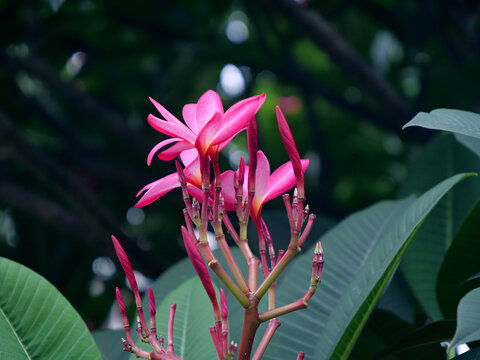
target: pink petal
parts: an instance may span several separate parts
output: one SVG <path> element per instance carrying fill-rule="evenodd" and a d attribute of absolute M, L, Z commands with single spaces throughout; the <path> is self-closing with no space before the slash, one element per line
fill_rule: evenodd
<path fill-rule="evenodd" d="M 200 160 L 198 155 L 197 155 L 194 161 L 192 161 L 189 165 L 185 167 L 184 172 L 186 179 L 186 181 L 190 184 L 199 188 L 203 187 L 202 186 L 202 180 L 200 166 Z"/>
<path fill-rule="evenodd" d="M 227 170 L 220 175 L 221 179 L 222 189 L 221 194 L 224 199 L 225 208 L 227 211 L 231 211 L 235 210 L 235 200 L 234 177 L 234 172 L 231 170 Z"/>
<path fill-rule="evenodd" d="M 160 153 L 158 157 L 162 160 L 167 161 L 171 160 L 175 158 L 185 150 L 193 148 L 192 144 L 186 141 L 183 140 L 165 150 Z"/>
<path fill-rule="evenodd" d="M 187 125 L 194 133 L 198 133 L 199 129 L 197 125 L 196 114 L 196 110 L 197 104 L 186 104 L 183 108 L 182 114 L 184 120 Z"/>
<path fill-rule="evenodd" d="M 265 193 L 267 189 L 267 185 L 269 181 L 270 173 L 270 166 L 267 158 L 262 151 L 257 151 L 257 165 L 255 183 L 255 199 L 262 199 L 265 197 Z"/>
<path fill-rule="evenodd" d="M 187 166 L 198 158 L 199 158 L 198 151 L 194 148 L 191 149 L 182 151 L 182 152 L 180 155 L 180 157 L 185 167 L 186 166 Z"/>
<path fill-rule="evenodd" d="M 291 162 L 287 162 L 275 170 L 269 178 L 264 202 L 268 201 L 286 192 L 296 185 L 296 179 Z M 309 161 L 308 159 L 302 159 L 301 162 L 302 168 L 302 172 L 305 172 L 306 168 L 308 167 Z"/>
<path fill-rule="evenodd" d="M 147 159 L 147 163 L 149 167 L 151 164 L 151 162 L 156 152 L 163 147 L 171 143 L 180 141 L 182 139 L 176 138 L 173 138 L 169 139 L 162 141 L 153 147 L 151 151 L 149 153 Z"/>
<path fill-rule="evenodd" d="M 286 149 L 289 157 L 293 165 L 293 170 L 297 179 L 303 178 L 302 165 L 301 167 L 300 157 L 292 134 L 289 126 L 280 108 L 277 105 L 276 109 L 277 119 L 278 125 L 283 142 Z"/>
<path fill-rule="evenodd" d="M 178 138 L 181 138 L 186 140 L 193 144 L 195 143 L 195 135 L 188 127 L 181 123 L 175 123 L 162 120 L 158 118 L 151 114 L 146 118 L 150 125 L 156 130 L 166 135 Z"/>
<path fill-rule="evenodd" d="M 202 129 L 198 134 L 195 142 L 195 146 L 199 153 L 200 157 L 204 157 L 207 153 L 221 125 L 222 117 L 221 113 L 215 113 L 211 119 Z"/>
<path fill-rule="evenodd" d="M 243 100 L 230 107 L 224 115 L 224 118 L 222 126 L 213 144 L 219 144 L 234 136 L 239 132 L 247 127 L 251 119 L 255 115 L 262 105 L 265 99 L 265 94 L 252 97 Z"/>
<path fill-rule="evenodd" d="M 150 204 L 171 190 L 180 186 L 180 184 L 177 173 L 173 173 L 145 186 L 137 195 L 138 197 L 142 191 L 148 189 L 148 190 L 137 203 L 135 206 L 138 207 L 142 207 Z"/>
<path fill-rule="evenodd" d="M 156 101 L 153 98 L 149 97 L 150 100 L 156 108 L 161 114 L 168 122 L 176 123 L 182 125 L 183 125 L 181 121 L 179 120 L 161 105 Z"/>
<path fill-rule="evenodd" d="M 202 129 L 214 116 L 216 112 L 222 116 L 224 112 L 222 103 L 220 98 L 218 94 L 211 90 L 209 90 L 201 96 L 197 103 L 196 111 L 197 129 Z"/>

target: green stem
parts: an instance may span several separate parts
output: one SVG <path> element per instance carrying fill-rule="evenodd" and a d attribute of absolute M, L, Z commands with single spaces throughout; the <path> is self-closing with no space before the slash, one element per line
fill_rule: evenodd
<path fill-rule="evenodd" d="M 248 293 L 250 291 L 248 287 L 244 277 L 226 241 L 221 224 L 221 221 L 215 220 L 211 222 L 215 232 L 217 242 L 225 259 L 234 278 L 236 282 L 240 288 L 244 293 Z"/>

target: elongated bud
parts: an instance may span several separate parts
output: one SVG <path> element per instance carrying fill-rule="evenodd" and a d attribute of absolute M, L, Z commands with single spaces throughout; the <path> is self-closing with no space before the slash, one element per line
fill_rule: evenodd
<path fill-rule="evenodd" d="M 221 310 L 221 314 L 222 320 L 227 320 L 228 318 L 228 308 L 227 299 L 225 293 L 221 287 L 220 290 L 220 298 Z"/>
<path fill-rule="evenodd" d="M 156 313 L 156 306 L 155 301 L 154 294 L 150 286 L 148 289 L 149 308 L 150 318 L 150 327 L 155 337 L 156 333 L 156 321 L 155 317 Z"/>
<path fill-rule="evenodd" d="M 317 242 L 314 251 L 314 255 L 312 265 L 312 281 L 316 282 L 317 284 L 320 282 L 323 268 L 324 261 L 323 258 L 323 248 L 321 242 Z"/>
<path fill-rule="evenodd" d="M 299 154 L 292 134 L 289 126 L 284 115 L 281 110 L 280 107 L 276 106 L 277 121 L 280 132 L 285 148 L 290 159 L 292 163 L 294 173 L 297 181 L 297 185 L 299 192 L 299 197 L 304 198 L 304 174 Z"/>
<path fill-rule="evenodd" d="M 243 188 L 244 179 L 245 171 L 245 161 L 243 157 L 244 156 L 241 156 L 239 166 L 237 173 L 238 179 L 237 177 L 239 187 Z"/>
<path fill-rule="evenodd" d="M 208 270 L 204 261 L 199 251 L 195 245 L 193 240 L 187 230 L 183 225 L 181 229 L 184 242 L 187 253 L 203 285 L 212 303 L 214 310 L 215 320 L 220 322 L 220 314 L 217 301 L 216 295 Z"/>
<path fill-rule="evenodd" d="M 117 301 L 119 308 L 119 310 L 122 316 L 124 326 L 129 326 L 128 318 L 126 315 L 126 307 L 122 296 L 120 291 L 118 287 L 116 287 L 116 295 Z"/>
<path fill-rule="evenodd" d="M 186 187 L 186 181 L 184 173 L 181 165 L 179 161 L 177 160 L 175 160 L 176 169 L 181 187 L 183 188 Z"/>
<path fill-rule="evenodd" d="M 250 162 L 249 169 L 248 188 L 249 192 L 253 192 L 255 188 L 255 177 L 257 164 L 257 160 L 258 142 L 256 121 L 255 118 L 252 118 L 248 126 L 247 131 L 247 136 Z"/>
<path fill-rule="evenodd" d="M 298 357 L 297 355 L 297 360 L 303 360 L 305 355 L 304 352 L 299 352 Z"/>
<path fill-rule="evenodd" d="M 112 235 L 112 239 L 115 249 L 117 256 L 124 271 L 126 275 L 128 281 L 134 293 L 137 306 L 141 306 L 141 299 L 139 294 L 138 287 L 134 274 L 132 267 L 126 254 L 116 237 Z"/>

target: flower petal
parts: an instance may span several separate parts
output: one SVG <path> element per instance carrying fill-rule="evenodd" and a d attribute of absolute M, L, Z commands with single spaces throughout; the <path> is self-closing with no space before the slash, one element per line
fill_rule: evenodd
<path fill-rule="evenodd" d="M 227 211 L 231 211 L 235 210 L 235 199 L 234 176 L 234 172 L 231 170 L 227 170 L 220 175 L 221 180 L 222 188 L 221 194 L 224 199 L 224 206 Z"/>
<path fill-rule="evenodd" d="M 197 129 L 201 130 L 214 116 L 216 112 L 222 116 L 224 112 L 222 103 L 220 98 L 218 94 L 212 90 L 209 90 L 201 96 L 197 103 L 196 109 L 196 113 Z"/>
<path fill-rule="evenodd" d="M 201 130 L 198 134 L 195 142 L 195 146 L 199 153 L 200 157 L 204 157 L 207 153 L 221 125 L 222 118 L 222 114 L 216 112 L 211 119 Z"/>
<path fill-rule="evenodd" d="M 200 165 L 200 159 L 198 155 L 198 153 L 196 157 L 190 164 L 185 167 L 184 172 L 186 180 L 188 183 L 201 189 L 202 187 L 202 181 Z"/>
<path fill-rule="evenodd" d="M 161 160 L 168 161 L 173 159 L 180 155 L 183 151 L 193 148 L 193 145 L 187 141 L 182 140 L 176 144 L 161 152 L 158 156 Z"/>
<path fill-rule="evenodd" d="M 255 195 L 254 199 L 258 199 L 259 200 L 264 198 L 267 190 L 267 185 L 269 181 L 270 173 L 270 166 L 267 158 L 262 151 L 257 151 L 257 166 L 255 180 Z"/>
<path fill-rule="evenodd" d="M 151 114 L 146 118 L 150 125 L 156 130 L 166 135 L 178 138 L 181 138 L 186 140 L 193 144 L 195 143 L 195 135 L 188 127 L 181 123 L 175 123 L 166 121 L 158 118 Z"/>
<path fill-rule="evenodd" d="M 197 104 L 186 104 L 183 108 L 182 114 L 184 120 L 187 125 L 194 133 L 198 133 L 199 129 L 197 125 L 196 114 L 196 110 Z"/>
<path fill-rule="evenodd" d="M 167 110 L 160 104 L 152 98 L 150 96 L 149 98 L 152 103 L 160 113 L 165 119 L 166 121 L 183 125 L 181 121 L 179 120 Z"/>
<path fill-rule="evenodd" d="M 199 158 L 199 156 L 198 151 L 194 148 L 191 149 L 182 151 L 182 152 L 180 155 L 180 157 L 185 167 L 186 166 L 187 166 L 198 158 Z"/>
<path fill-rule="evenodd" d="M 151 151 L 149 153 L 147 159 L 147 163 L 149 167 L 156 152 L 163 147 L 171 143 L 181 141 L 181 139 L 177 138 L 172 138 L 162 141 L 153 147 Z"/>
<path fill-rule="evenodd" d="M 259 110 L 265 100 L 265 94 L 262 94 L 245 99 L 235 104 L 225 112 L 222 126 L 218 134 L 215 139 L 214 144 L 218 144 L 227 140 L 239 132 L 247 127 L 251 119 Z"/>
<path fill-rule="evenodd" d="M 286 192 L 296 185 L 296 178 L 293 170 L 292 163 L 289 161 L 278 168 L 273 172 L 268 181 L 267 189 L 265 194 L 265 198 L 264 202 L 268 201 Z M 302 159 L 301 162 L 302 168 L 302 172 L 305 172 L 306 168 L 308 167 L 309 161 L 308 159 Z"/>
<path fill-rule="evenodd" d="M 173 173 L 162 178 L 145 186 L 137 195 L 137 198 L 143 191 L 148 190 L 137 203 L 135 206 L 138 207 L 142 207 L 150 204 L 171 190 L 180 186 L 180 184 L 177 173 Z"/>

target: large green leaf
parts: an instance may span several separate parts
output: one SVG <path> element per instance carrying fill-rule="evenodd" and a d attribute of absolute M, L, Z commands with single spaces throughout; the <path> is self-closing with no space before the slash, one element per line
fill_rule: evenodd
<path fill-rule="evenodd" d="M 449 346 L 451 348 L 452 348 L 461 344 L 480 340 L 480 287 L 471 291 L 460 300 L 457 311 L 457 328 L 454 336 Z"/>
<path fill-rule="evenodd" d="M 430 112 L 431 113 L 420 112 L 403 127 L 418 126 L 430 129 L 443 130 L 478 138 L 480 138 L 480 115 L 472 112 L 452 109 L 437 109 Z"/>
<path fill-rule="evenodd" d="M 469 175 L 459 174 L 444 181 L 417 199 L 409 198 L 399 201 L 382 202 L 349 217 L 328 233 L 321 239 L 325 250 L 325 267 L 322 281 L 316 294 L 310 302 L 309 309 L 280 318 L 282 324 L 265 356 L 266 359 L 293 358 L 298 351 L 302 350 L 318 359 L 342 359 L 347 358 L 361 330 L 397 265 L 410 239 L 431 210 L 452 186 Z M 312 254 L 305 254 L 294 261 L 279 289 L 277 305 L 282 305 L 300 298 L 307 290 Z"/>
<path fill-rule="evenodd" d="M 433 210 L 415 236 L 402 259 L 401 268 L 412 291 L 428 315 L 435 320 L 443 318 L 437 299 L 436 286 L 438 274 L 448 248 L 462 224 L 466 215 L 480 198 L 480 178 L 471 178 L 461 184 L 446 195 Z M 460 172 L 478 171 L 480 167 L 480 159 L 457 142 L 451 134 L 438 135 L 422 152 L 412 164 L 409 170 L 409 174 L 401 191 L 401 195 L 425 191 L 444 179 Z"/>
<path fill-rule="evenodd" d="M 456 133 L 455 136 L 456 140 L 469 149 L 479 157 L 480 157 L 480 139 L 475 137 L 465 135 Z"/>
<path fill-rule="evenodd" d="M 93 332 L 93 336 L 97 345 L 100 350 L 104 360 L 124 360 L 128 359 L 130 354 L 124 351 L 121 339 L 126 337 L 124 330 L 100 330 Z"/>
<path fill-rule="evenodd" d="M 475 275 L 480 271 L 480 256 L 478 256 L 478 251 L 471 251 L 478 248 L 479 229 L 478 225 L 480 222 L 480 201 L 470 213 L 459 231 L 446 255 L 438 276 L 437 286 L 438 300 L 444 317 L 455 318 L 458 304 L 461 298 L 474 288 L 480 286 L 478 279 Z"/>
<path fill-rule="evenodd" d="M 167 337 L 168 322 L 170 307 L 170 303 L 176 303 L 176 308 L 173 335 L 173 342 L 176 355 L 185 360 L 196 359 L 201 360 L 203 359 L 208 360 L 215 359 L 217 355 L 209 331 L 209 327 L 214 325 L 212 306 L 208 298 L 198 277 L 194 276 L 180 285 L 166 296 L 157 307 L 156 319 L 157 325 L 157 335 L 163 335 L 166 343 Z M 137 346 L 149 351 L 153 350 L 148 345 L 137 341 Z M 136 359 L 135 355 L 131 354 L 130 359 Z"/>
<path fill-rule="evenodd" d="M 36 273 L 22 265 L 4 258 L 0 258 L 0 337 L 1 341 L 0 352 L 0 358 L 12 360 L 22 359 L 102 359 L 101 354 L 84 322 L 67 300 L 45 279 Z"/>

